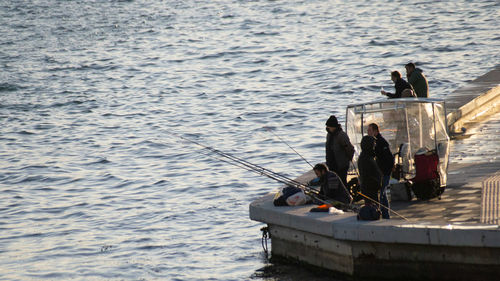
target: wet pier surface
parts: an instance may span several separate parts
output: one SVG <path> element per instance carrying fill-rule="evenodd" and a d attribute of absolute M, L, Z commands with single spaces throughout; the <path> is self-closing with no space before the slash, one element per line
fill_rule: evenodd
<path fill-rule="evenodd" d="M 391 207 L 397 212 L 412 221 L 417 222 L 448 223 L 453 224 L 468 223 L 478 223 L 499 224 L 499 213 L 500 197 L 499 193 L 500 171 L 500 113 L 495 113 L 462 122 L 467 129 L 465 135 L 457 137 L 451 141 L 451 149 L 448 173 L 448 185 L 440 200 L 436 198 L 428 201 L 423 201 L 415 199 L 409 202 L 391 202 Z M 456 91 L 448 96 L 446 100 L 448 112 L 452 113 L 460 110 L 460 108 L 487 92 L 500 92 L 500 66 L 475 80 L 465 87 Z M 498 103 L 490 101 L 484 106 L 477 106 L 483 108 L 490 107 L 489 111 L 498 111 Z"/>

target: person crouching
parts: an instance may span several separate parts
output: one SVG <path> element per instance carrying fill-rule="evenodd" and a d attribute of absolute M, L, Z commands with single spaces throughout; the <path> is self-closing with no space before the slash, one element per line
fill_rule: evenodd
<path fill-rule="evenodd" d="M 326 164 L 320 163 L 315 165 L 313 169 L 315 173 L 318 178 L 314 180 L 309 183 L 311 185 L 320 185 L 320 195 L 325 199 L 331 199 L 340 202 L 344 204 L 351 204 L 352 198 L 341 180 L 335 172 L 329 170 Z"/>

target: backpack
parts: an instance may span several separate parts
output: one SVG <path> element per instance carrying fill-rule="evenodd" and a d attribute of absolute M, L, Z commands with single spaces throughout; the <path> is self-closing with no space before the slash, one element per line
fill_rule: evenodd
<path fill-rule="evenodd" d="M 366 204 L 362 207 L 361 207 L 358 213 L 357 218 L 359 220 L 379 220 L 381 217 L 381 211 L 373 204 Z"/>
<path fill-rule="evenodd" d="M 420 182 L 415 182 L 412 184 L 412 188 L 413 192 L 418 199 L 423 200 L 427 200 L 438 197 L 439 197 L 440 200 L 440 196 L 444 191 L 444 187 L 440 187 L 440 179 L 439 177 L 435 179 L 432 179 Z"/>
<path fill-rule="evenodd" d="M 280 192 L 281 195 L 273 201 L 274 206 L 291 206 L 302 205 L 306 203 L 307 199 L 302 189 L 292 186 L 285 186 Z"/>

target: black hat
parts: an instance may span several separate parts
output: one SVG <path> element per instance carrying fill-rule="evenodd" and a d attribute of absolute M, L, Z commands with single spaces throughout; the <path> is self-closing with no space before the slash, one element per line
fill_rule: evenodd
<path fill-rule="evenodd" d="M 340 125 L 337 120 L 337 118 L 333 115 L 331 115 L 327 121 L 326 124 L 326 126 L 330 127 L 334 127 L 338 128 Z"/>

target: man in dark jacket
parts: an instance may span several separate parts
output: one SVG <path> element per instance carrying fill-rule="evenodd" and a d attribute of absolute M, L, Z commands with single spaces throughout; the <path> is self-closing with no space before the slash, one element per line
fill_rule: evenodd
<path fill-rule="evenodd" d="M 412 86 L 402 78 L 401 74 L 397 71 L 393 71 L 392 73 L 391 71 L 391 80 L 394 82 L 395 86 L 395 92 L 394 94 L 381 90 L 381 94 L 388 96 L 390 98 L 401 98 L 404 90 L 407 89 L 413 90 Z"/>
<path fill-rule="evenodd" d="M 391 218 L 388 209 L 390 206 L 387 198 L 386 189 L 389 183 L 390 177 L 394 164 L 394 156 L 390 150 L 388 142 L 383 138 L 379 131 L 378 125 L 374 123 L 368 124 L 368 129 L 367 131 L 368 135 L 373 137 L 376 139 L 375 152 L 376 158 L 376 162 L 383 176 L 382 181 L 380 192 L 380 203 L 388 208 L 381 208 L 383 218 L 387 219 Z"/>
<path fill-rule="evenodd" d="M 379 169 L 375 160 L 375 149 L 376 141 L 374 137 L 370 136 L 364 136 L 361 141 L 361 148 L 362 150 L 358 159 L 359 179 L 362 191 L 366 196 L 370 197 L 373 201 L 378 202 L 378 192 L 381 188 L 382 175 Z"/>
<path fill-rule="evenodd" d="M 320 194 L 326 199 L 330 199 L 346 204 L 351 204 L 352 198 L 347 190 L 345 186 L 337 175 L 333 172 L 328 170 L 327 164 L 320 163 L 315 165 L 313 169 L 315 173 L 319 180 L 314 180 L 309 183 L 311 185 L 320 185 Z"/>
<path fill-rule="evenodd" d="M 354 154 L 354 148 L 350 141 L 348 136 L 342 129 L 341 125 L 338 123 L 337 118 L 332 114 L 327 121 L 326 124 L 327 135 L 325 147 L 326 151 L 326 163 L 330 171 L 335 172 L 341 179 L 344 185 L 347 186 L 347 173 L 349 168 L 349 164 Z"/>
<path fill-rule="evenodd" d="M 417 97 L 426 98 L 430 97 L 429 96 L 428 88 L 428 82 L 421 69 L 417 68 L 416 67 L 414 63 L 411 62 L 405 65 L 406 70 L 408 82 L 411 84 L 415 92 Z"/>

